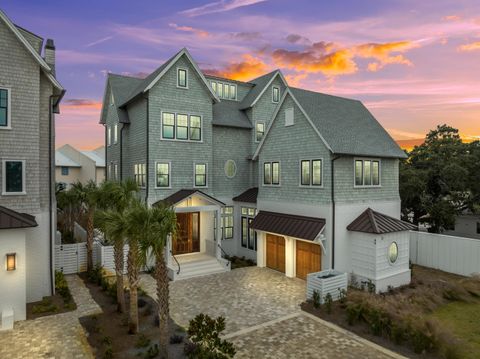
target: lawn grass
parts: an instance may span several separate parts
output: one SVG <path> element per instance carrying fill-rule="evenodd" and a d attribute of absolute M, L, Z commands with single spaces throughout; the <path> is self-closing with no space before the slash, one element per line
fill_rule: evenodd
<path fill-rule="evenodd" d="M 474 302 L 476 303 L 453 302 L 440 307 L 432 313 L 432 317 L 436 319 L 451 330 L 455 336 L 468 346 L 463 352 L 464 357 L 470 359 L 478 358 L 480 355 L 480 301 Z"/>

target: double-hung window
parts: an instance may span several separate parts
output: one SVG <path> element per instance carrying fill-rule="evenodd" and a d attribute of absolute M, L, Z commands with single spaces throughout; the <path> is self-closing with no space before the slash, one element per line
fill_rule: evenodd
<path fill-rule="evenodd" d="M 264 185 L 279 185 L 280 183 L 280 167 L 279 162 L 265 162 L 264 165 Z"/>
<path fill-rule="evenodd" d="M 211 85 L 213 92 L 215 92 L 220 98 L 232 100 L 236 100 L 237 98 L 237 85 L 235 84 L 231 84 L 214 81 L 211 81 Z"/>
<path fill-rule="evenodd" d="M 165 139 L 174 139 L 175 137 L 175 114 L 173 113 L 163 112 L 162 115 L 162 137 Z"/>
<path fill-rule="evenodd" d="M 202 131 L 202 118 L 197 115 L 179 114 L 167 112 L 162 112 L 162 138 L 170 140 L 195 141 L 201 141 Z"/>
<path fill-rule="evenodd" d="M 380 186 L 380 160 L 356 159 L 355 162 L 355 175 L 354 173 L 355 181 L 355 186 L 360 187 L 371 187 Z"/>
<path fill-rule="evenodd" d="M 134 167 L 134 179 L 138 186 L 141 187 L 145 187 L 146 185 L 146 164 L 135 164 Z"/>
<path fill-rule="evenodd" d="M 3 184 L 2 195 L 8 195 L 25 194 L 25 161 L 21 160 L 3 160 Z"/>
<path fill-rule="evenodd" d="M 222 238 L 225 239 L 229 239 L 233 238 L 234 222 L 234 210 L 233 206 L 227 206 L 222 208 L 221 212 Z"/>
<path fill-rule="evenodd" d="M 10 128 L 10 89 L 0 88 L 0 129 L 4 128 Z"/>
<path fill-rule="evenodd" d="M 256 142 L 260 142 L 264 135 L 265 131 L 265 126 L 264 122 L 257 122 L 256 125 L 256 133 L 255 138 Z"/>
<path fill-rule="evenodd" d="M 280 91 L 279 87 L 275 87 L 275 85 L 272 89 L 272 102 L 277 103 L 279 102 L 280 98 Z"/>
<path fill-rule="evenodd" d="M 169 188 L 170 186 L 170 163 L 166 162 L 157 162 L 156 165 L 156 187 L 161 188 Z"/>
<path fill-rule="evenodd" d="M 200 164 L 194 164 L 194 183 L 195 187 L 206 187 L 207 185 L 207 166 L 204 162 Z"/>
<path fill-rule="evenodd" d="M 316 159 L 312 160 L 300 160 L 300 186 L 322 186 L 322 159 Z"/>
<path fill-rule="evenodd" d="M 250 225 L 254 218 L 256 214 L 256 209 L 249 207 L 241 207 L 241 243 L 242 247 L 252 250 L 257 251 L 257 237 L 256 233 L 254 229 L 250 228 Z"/>
<path fill-rule="evenodd" d="M 188 115 L 182 114 L 177 114 L 176 119 L 176 138 L 182 140 L 188 140 Z"/>
<path fill-rule="evenodd" d="M 190 139 L 196 141 L 200 141 L 201 139 L 201 117 L 199 116 L 191 115 L 190 118 Z"/>
<path fill-rule="evenodd" d="M 179 68 L 178 70 L 177 68 L 177 86 L 182 88 L 186 88 L 188 87 L 187 72 L 187 71 L 188 70 Z"/>

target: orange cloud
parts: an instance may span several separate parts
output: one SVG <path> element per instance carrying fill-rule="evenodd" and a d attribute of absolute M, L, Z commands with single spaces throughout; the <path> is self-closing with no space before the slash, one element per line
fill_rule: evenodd
<path fill-rule="evenodd" d="M 205 72 L 215 76 L 223 77 L 236 80 L 246 81 L 264 74 L 269 71 L 269 66 L 264 62 L 260 59 L 249 54 L 242 55 L 242 61 L 238 62 L 232 62 L 222 69 L 209 69 L 205 70 Z"/>
<path fill-rule="evenodd" d="M 442 19 L 442 20 L 447 21 L 460 21 L 461 19 L 462 18 L 458 15 L 447 15 L 449 16 L 444 16 Z"/>
<path fill-rule="evenodd" d="M 67 99 L 63 101 L 62 102 L 61 107 L 64 109 L 93 109 L 97 110 L 101 109 L 102 106 L 102 102 L 88 99 Z"/>
<path fill-rule="evenodd" d="M 290 86 L 296 87 L 300 87 L 302 83 L 302 79 L 303 80 L 307 78 L 307 74 L 303 73 L 295 75 L 291 74 L 286 75 L 285 78 L 287 82 Z"/>
<path fill-rule="evenodd" d="M 176 30 L 186 32 L 190 32 L 202 38 L 205 38 L 210 36 L 210 33 L 207 31 L 200 29 L 195 28 L 188 26 L 181 26 L 174 23 L 170 23 L 169 25 L 170 27 L 175 29 Z"/>
<path fill-rule="evenodd" d="M 413 65 L 411 61 L 401 54 L 393 55 L 391 53 L 402 53 L 419 46 L 418 44 L 408 41 L 398 41 L 400 42 L 384 43 L 369 43 L 360 45 L 355 47 L 354 51 L 357 56 L 364 58 L 372 58 L 377 60 L 377 62 L 371 63 L 367 66 L 369 71 L 376 71 L 388 64 L 401 64 L 411 66 Z"/>
<path fill-rule="evenodd" d="M 480 50 L 480 40 L 479 42 L 475 42 L 468 44 L 461 45 L 461 46 L 457 48 L 459 49 L 457 50 L 467 52 L 471 51 Z"/>

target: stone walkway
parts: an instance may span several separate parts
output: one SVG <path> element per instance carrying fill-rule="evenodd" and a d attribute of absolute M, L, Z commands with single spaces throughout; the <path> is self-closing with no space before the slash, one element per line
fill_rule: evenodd
<path fill-rule="evenodd" d="M 299 306 L 305 297 L 305 281 L 288 278 L 277 272 L 265 268 L 249 267 L 218 274 L 172 282 L 170 282 L 170 309 L 172 318 L 181 326 L 187 327 L 190 320 L 199 313 L 225 317 L 227 326 L 224 336 L 234 343 L 238 352 L 235 358 L 368 358 L 374 359 L 402 357 L 338 327 L 301 311 Z M 154 279 L 149 275 L 141 275 L 141 286 L 151 297 L 156 298 Z"/>
<path fill-rule="evenodd" d="M 31 359 L 43 358 L 68 359 L 76 359 L 93 358 L 92 350 L 88 344 L 85 333 L 77 318 L 101 312 L 100 308 L 90 295 L 82 280 L 77 275 L 66 276 L 70 289 L 77 305 L 77 309 L 74 311 L 15 323 L 15 327 L 12 331 L 0 332 L 0 358 Z"/>

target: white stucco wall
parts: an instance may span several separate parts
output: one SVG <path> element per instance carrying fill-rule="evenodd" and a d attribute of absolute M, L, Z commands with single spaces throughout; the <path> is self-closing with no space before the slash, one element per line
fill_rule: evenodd
<path fill-rule="evenodd" d="M 2 311 L 14 309 L 14 321 L 26 320 L 26 266 L 25 233 L 25 229 L 14 229 L 10 230 L 0 230 L 0 316 Z M 6 253 L 16 253 L 16 271 L 6 271 Z"/>

